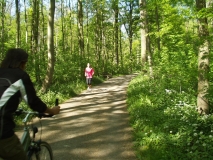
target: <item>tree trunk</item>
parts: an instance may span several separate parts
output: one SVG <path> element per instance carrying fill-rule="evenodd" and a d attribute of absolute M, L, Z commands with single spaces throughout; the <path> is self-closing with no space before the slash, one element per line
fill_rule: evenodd
<path fill-rule="evenodd" d="M 141 62 L 143 67 L 147 61 L 147 55 L 146 51 L 147 53 L 146 34 L 147 34 L 146 31 L 146 12 L 145 8 L 146 4 L 146 0 L 139 0 L 140 10 L 141 27 Z"/>
<path fill-rule="evenodd" d="M 62 41 L 62 50 L 64 54 L 65 51 L 65 37 L 64 24 L 64 0 L 61 0 L 61 27 Z"/>
<path fill-rule="evenodd" d="M 209 112 L 209 108 L 208 99 L 206 96 L 208 95 L 209 89 L 208 72 L 209 74 L 209 43 L 207 39 L 208 35 L 209 35 L 208 31 L 208 27 L 207 18 L 205 17 L 202 17 L 198 18 L 198 33 L 200 40 L 199 50 L 198 55 L 198 86 L 197 105 L 199 113 L 204 114 L 208 114 Z M 204 0 L 197 0 L 196 3 L 196 7 L 198 11 L 198 12 L 206 8 L 206 1 Z"/>
<path fill-rule="evenodd" d="M 157 28 L 157 32 L 160 32 L 160 28 L 159 15 L 158 8 L 158 4 L 156 3 L 155 11 L 156 21 Z M 161 39 L 159 35 L 158 34 L 157 40 L 157 44 L 158 54 L 158 58 L 162 59 L 161 58 L 161 53 L 160 55 L 161 48 L 161 44 L 160 46 Z"/>
<path fill-rule="evenodd" d="M 48 49 L 48 63 L 46 76 L 42 86 L 42 91 L 45 92 L 47 91 L 47 89 L 52 82 L 52 81 L 54 70 L 55 57 L 54 52 L 54 20 L 55 4 L 55 0 L 51 0 L 50 3 L 48 24 L 48 39 L 47 43 Z"/>
<path fill-rule="evenodd" d="M 148 55 L 147 59 L 148 57 L 149 70 L 149 74 L 150 78 L 154 78 L 153 69 L 153 56 L 151 51 L 150 38 L 151 37 L 147 36 L 146 39 L 147 44 L 146 42 L 147 47 L 146 45 Z"/>
<path fill-rule="evenodd" d="M 78 0 L 78 36 L 79 46 L 80 60 L 79 65 L 80 63 L 81 71 L 81 75 L 83 78 L 84 74 L 84 62 L 83 64 L 84 60 L 83 62 L 84 54 L 84 41 L 83 26 L 83 11 L 82 4 L 82 0 Z"/>
<path fill-rule="evenodd" d="M 28 45 L 28 20 L 27 13 L 26 0 L 24 0 L 24 6 L 25 20 L 25 41 L 27 47 Z M 27 49 L 28 51 L 28 46 Z"/>
<path fill-rule="evenodd" d="M 69 16 L 70 22 L 70 27 L 69 25 L 70 29 L 69 27 L 70 31 L 70 56 L 72 54 L 74 46 L 73 48 L 73 36 L 72 32 L 73 34 L 72 27 L 72 20 L 73 22 L 72 15 L 72 10 L 71 12 L 72 8 L 72 4 L 71 1 L 73 0 L 69 0 L 69 6 L 70 12 Z"/>
<path fill-rule="evenodd" d="M 123 72 L 124 70 L 124 60 L 123 56 L 122 43 L 122 32 L 121 27 L 120 25 L 119 35 L 120 39 L 119 40 L 120 49 L 121 63 L 121 68 Z"/>
<path fill-rule="evenodd" d="M 35 73 L 36 81 L 39 82 L 41 81 L 40 76 L 40 59 L 39 55 L 40 56 L 38 52 L 39 50 L 38 41 L 39 43 L 39 2 L 37 0 L 33 0 L 33 4 L 32 21 L 32 36 L 31 38 L 32 48 L 31 52 L 34 57 L 34 63 Z"/>
<path fill-rule="evenodd" d="M 129 45 L 130 57 L 130 73 L 132 73 L 133 63 L 132 49 L 133 35 L 133 28 L 132 30 L 133 20 L 132 18 L 133 14 L 133 3 L 134 2 L 130 1 L 130 5 L 129 8 L 130 6 L 129 15 L 129 43 L 130 47 Z"/>
<path fill-rule="evenodd" d="M 211 27 L 211 31 L 213 27 L 213 21 L 212 16 L 209 16 L 207 20 L 208 20 L 208 26 Z M 213 8 L 213 0 L 211 0 L 207 1 L 207 5 L 206 3 L 207 8 L 212 10 Z M 210 36 L 212 37 L 213 36 L 213 32 L 209 32 Z"/>
<path fill-rule="evenodd" d="M 3 0 L 2 0 L 0 6 L 1 4 L 1 24 L 2 22 L 1 27 L 1 46 L 0 44 L 1 48 L 1 53 L 3 53 L 4 53 L 4 49 L 5 37 L 4 39 L 5 33 L 4 34 L 5 30 L 4 32 L 5 24 L 4 25 L 5 22 L 5 12 L 6 2 Z M 1 58 L 4 56 L 1 54 Z"/>
<path fill-rule="evenodd" d="M 96 20 L 95 35 L 95 53 L 96 61 L 99 62 L 100 62 L 101 59 L 100 54 L 101 56 L 100 51 L 100 35 L 101 37 L 100 31 L 100 27 L 101 25 L 100 20 L 101 22 L 99 7 L 97 3 L 94 5 L 96 5 L 95 10 L 96 8 Z M 97 63 L 96 68 L 97 66 L 96 73 L 98 74 L 103 71 L 101 69 L 100 63 Z M 99 70 L 100 68 L 100 72 Z"/>
<path fill-rule="evenodd" d="M 90 1 L 86 0 L 86 58 L 88 63 L 90 60 L 89 45 L 89 2 Z"/>
<path fill-rule="evenodd" d="M 16 39 L 16 46 L 17 48 L 20 47 L 20 13 L 19 4 L 19 0 L 15 0 L 16 8 L 16 32 L 17 30 Z"/>
<path fill-rule="evenodd" d="M 118 0 L 114 0 L 113 2 L 114 18 L 114 50 L 116 57 L 116 63 L 118 68 L 119 64 L 119 55 L 118 50 L 119 52 L 118 46 L 119 48 L 118 44 L 119 40 L 118 41 L 119 34 L 119 30 L 118 17 L 119 13 Z"/>

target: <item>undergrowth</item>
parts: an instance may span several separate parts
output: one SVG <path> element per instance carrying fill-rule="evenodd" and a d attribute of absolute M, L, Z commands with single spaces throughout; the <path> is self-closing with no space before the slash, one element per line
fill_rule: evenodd
<path fill-rule="evenodd" d="M 155 79 L 151 79 L 143 75 L 139 75 L 129 84 L 128 91 L 128 97 L 127 101 L 128 105 L 128 110 L 131 117 L 131 124 L 134 130 L 134 140 L 138 159 L 143 160 L 202 160 L 208 160 L 213 159 L 213 118 L 212 114 L 208 115 L 199 115 L 196 109 L 196 96 L 188 89 L 179 91 L 168 88 L 167 82 L 165 82 L 163 78 Z"/>

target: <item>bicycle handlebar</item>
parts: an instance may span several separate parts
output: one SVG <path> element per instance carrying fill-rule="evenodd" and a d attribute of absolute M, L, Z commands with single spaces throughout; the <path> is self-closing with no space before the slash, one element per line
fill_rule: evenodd
<path fill-rule="evenodd" d="M 26 115 L 24 119 L 23 118 L 23 123 L 26 123 L 28 120 L 30 116 L 35 116 L 41 119 L 42 118 L 48 117 L 52 117 L 53 115 L 42 113 L 37 112 L 33 111 L 26 111 L 22 109 L 19 109 L 15 111 L 15 115 L 27 114 Z"/>
<path fill-rule="evenodd" d="M 33 111 L 26 111 L 22 109 L 18 109 L 15 111 L 15 115 L 20 116 L 18 115 L 25 114 L 26 114 L 25 118 L 23 119 L 23 123 L 26 123 L 28 120 L 30 116 L 35 116 L 41 119 L 42 118 L 49 117 L 53 117 L 54 115 L 47 114 L 45 113 L 41 113 Z M 59 103 L 57 98 L 55 101 L 55 106 L 58 106 Z"/>

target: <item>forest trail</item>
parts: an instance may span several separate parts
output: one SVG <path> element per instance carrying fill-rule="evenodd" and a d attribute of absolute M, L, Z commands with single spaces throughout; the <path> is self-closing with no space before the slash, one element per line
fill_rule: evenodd
<path fill-rule="evenodd" d="M 129 117 L 126 106 L 126 90 L 129 82 L 135 75 L 126 75 L 124 76 L 112 78 L 97 86 L 94 86 L 91 91 L 84 91 L 79 96 L 72 98 L 61 104 L 61 113 L 54 118 L 42 119 L 42 124 L 43 128 L 42 139 L 50 144 L 53 150 L 54 160 L 137 160 L 133 148 L 132 129 L 129 123 Z"/>

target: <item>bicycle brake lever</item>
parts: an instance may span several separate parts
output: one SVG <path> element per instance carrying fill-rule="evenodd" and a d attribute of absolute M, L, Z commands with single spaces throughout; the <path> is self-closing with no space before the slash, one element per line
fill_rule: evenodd
<path fill-rule="evenodd" d="M 55 106 L 58 106 L 59 103 L 57 97 L 55 101 Z"/>

